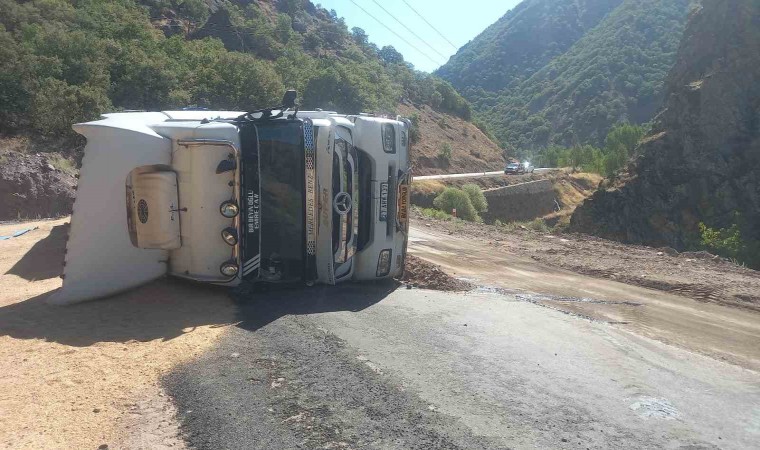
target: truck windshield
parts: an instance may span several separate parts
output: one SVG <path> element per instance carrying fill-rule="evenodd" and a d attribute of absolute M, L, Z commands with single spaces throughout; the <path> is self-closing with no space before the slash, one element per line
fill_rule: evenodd
<path fill-rule="evenodd" d="M 257 125 L 260 155 L 261 211 L 261 266 L 260 277 L 265 280 L 274 281 L 293 281 L 303 278 L 305 256 L 304 151 L 302 125 L 301 121 L 275 121 Z"/>

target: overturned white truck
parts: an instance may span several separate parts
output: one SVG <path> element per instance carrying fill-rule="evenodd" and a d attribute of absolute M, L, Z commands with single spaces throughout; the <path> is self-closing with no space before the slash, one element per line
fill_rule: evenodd
<path fill-rule="evenodd" d="M 298 112 L 294 107 L 295 93 L 289 90 L 283 106 L 251 112 L 199 111 L 130 112 L 106 114 L 102 120 L 74 125 L 74 129 L 87 138 L 67 246 L 62 288 L 51 297 L 51 303 L 64 304 L 94 299 L 127 290 L 168 274 L 198 282 L 235 286 L 243 281 L 276 283 L 333 284 L 350 280 L 378 280 L 403 273 L 407 246 L 410 173 L 409 152 L 409 121 L 364 115 L 346 115 L 323 111 Z"/>

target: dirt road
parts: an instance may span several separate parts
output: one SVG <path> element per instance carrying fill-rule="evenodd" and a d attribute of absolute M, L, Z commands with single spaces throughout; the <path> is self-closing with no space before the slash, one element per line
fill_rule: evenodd
<path fill-rule="evenodd" d="M 0 235 L 8 235 L 20 229 L 36 228 L 22 236 L 0 242 L 0 397 L 0 447 L 38 449 L 95 449 L 106 443 L 113 449 L 143 449 L 182 448 L 185 444 L 178 438 L 173 406 L 159 385 L 160 377 L 177 364 L 192 359 L 215 344 L 226 328 L 235 322 L 235 310 L 225 290 L 163 280 L 106 300 L 67 307 L 53 307 L 45 304 L 45 298 L 62 284 L 60 277 L 65 247 L 67 219 L 0 225 Z"/>
<path fill-rule="evenodd" d="M 758 371 L 760 366 L 760 312 L 698 301 L 686 297 L 630 285 L 607 279 L 592 277 L 550 266 L 527 256 L 511 252 L 498 242 L 470 238 L 414 224 L 410 236 L 410 253 L 440 265 L 450 273 L 468 279 L 485 288 L 514 295 L 519 299 L 613 326 L 621 330 L 634 333 Z"/>

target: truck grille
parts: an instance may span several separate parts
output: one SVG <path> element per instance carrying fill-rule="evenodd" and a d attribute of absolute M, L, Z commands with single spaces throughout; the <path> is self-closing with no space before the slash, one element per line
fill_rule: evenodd
<path fill-rule="evenodd" d="M 315 153 L 314 134 L 313 125 L 310 119 L 305 119 L 304 124 L 305 164 L 305 183 L 306 229 L 306 249 L 308 255 L 316 255 L 316 190 Z"/>

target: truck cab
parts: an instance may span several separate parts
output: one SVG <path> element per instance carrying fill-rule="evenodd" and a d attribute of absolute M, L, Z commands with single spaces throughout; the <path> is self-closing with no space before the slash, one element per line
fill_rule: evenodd
<path fill-rule="evenodd" d="M 382 279 L 397 276 L 403 272 L 407 246 L 410 173 L 409 152 L 409 121 L 399 117 L 392 118 L 321 111 L 298 112 L 283 107 L 250 113 L 231 111 L 194 111 L 134 112 L 107 114 L 102 120 L 73 126 L 88 139 L 69 234 L 63 287 L 51 300 L 57 303 L 68 303 L 106 296 L 168 274 L 198 282 L 235 286 L 242 282 L 323 284 Z"/>

